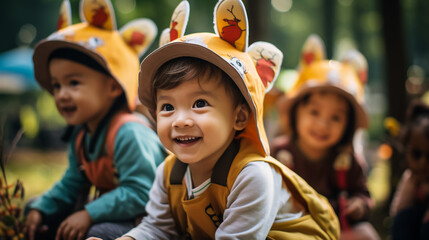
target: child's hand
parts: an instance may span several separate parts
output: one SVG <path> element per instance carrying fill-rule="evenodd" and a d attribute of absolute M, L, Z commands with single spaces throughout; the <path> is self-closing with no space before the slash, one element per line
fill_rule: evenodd
<path fill-rule="evenodd" d="M 28 240 L 34 240 L 36 231 L 37 231 L 40 226 L 42 222 L 42 213 L 35 209 L 31 209 L 33 210 L 30 210 L 27 216 L 25 225 L 23 230 L 25 235 L 28 237 Z"/>
<path fill-rule="evenodd" d="M 345 215 L 351 220 L 355 220 L 353 221 L 359 220 L 363 218 L 365 213 L 365 209 L 366 209 L 364 200 L 358 197 L 353 197 L 347 200 L 347 205 L 345 211 Z"/>
<path fill-rule="evenodd" d="M 91 218 L 89 214 L 86 210 L 82 210 L 72 214 L 63 221 L 58 228 L 55 240 L 75 240 L 75 239 L 79 240 L 83 239 L 88 230 L 92 223 L 92 222 Z"/>

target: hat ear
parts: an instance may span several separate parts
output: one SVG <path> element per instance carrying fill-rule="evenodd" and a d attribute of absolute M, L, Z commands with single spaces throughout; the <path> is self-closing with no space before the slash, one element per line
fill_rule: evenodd
<path fill-rule="evenodd" d="M 356 50 L 349 50 L 344 56 L 341 60 L 341 62 L 351 65 L 355 70 L 362 84 L 364 85 L 367 83 L 367 79 L 368 65 L 366 58 L 360 52 Z"/>
<path fill-rule="evenodd" d="M 240 51 L 245 52 L 247 51 L 248 41 L 248 23 L 246 11 L 244 5 L 241 0 L 220 0 L 215 7 L 214 14 L 215 32 L 224 40 L 228 42 L 233 46 Z"/>
<path fill-rule="evenodd" d="M 325 45 L 324 44 L 322 40 L 318 35 L 314 34 L 313 34 L 308 37 L 303 46 L 301 56 L 299 68 L 301 69 L 306 66 L 307 66 L 316 61 L 320 61 L 326 59 Z"/>
<path fill-rule="evenodd" d="M 170 42 L 170 28 L 165 28 L 160 35 L 159 40 L 159 47 L 160 47 Z"/>
<path fill-rule="evenodd" d="M 267 92 L 273 87 L 274 83 L 277 78 L 280 71 L 283 58 L 283 55 L 281 51 L 273 45 L 269 43 L 265 42 L 255 42 L 249 47 L 248 52 L 252 59 L 255 65 L 257 72 L 260 77 L 265 88 L 265 92 Z"/>
<path fill-rule="evenodd" d="M 81 0 L 80 5 L 80 17 L 82 22 L 86 22 L 96 27 L 107 30 L 117 30 L 115 16 L 112 5 L 110 0 Z"/>
<path fill-rule="evenodd" d="M 141 57 L 151 45 L 157 34 L 157 28 L 155 24 L 152 20 L 146 18 L 137 19 L 132 21 L 128 23 L 120 29 L 120 33 L 126 43 Z"/>
<path fill-rule="evenodd" d="M 188 1 L 184 0 L 175 8 L 175 9 L 172 16 L 170 24 L 170 29 L 169 33 L 170 37 L 170 42 L 174 40 L 183 36 L 187 25 L 189 16 L 190 8 Z"/>
<path fill-rule="evenodd" d="M 71 25 L 72 21 L 71 14 L 71 9 L 69 0 L 64 0 L 61 5 L 60 9 L 59 16 L 57 24 L 57 30 L 59 30 Z"/>

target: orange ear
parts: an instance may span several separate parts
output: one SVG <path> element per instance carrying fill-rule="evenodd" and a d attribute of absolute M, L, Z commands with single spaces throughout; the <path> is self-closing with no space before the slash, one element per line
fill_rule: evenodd
<path fill-rule="evenodd" d="M 214 14 L 215 32 L 224 40 L 228 42 L 240 51 L 245 52 L 247 51 L 248 41 L 248 23 L 247 16 L 245 8 L 243 4 L 240 0 L 220 0 L 215 7 Z"/>
<path fill-rule="evenodd" d="M 170 32 L 169 30 L 170 38 L 170 42 L 174 40 L 183 36 L 184 36 L 185 31 L 188 21 L 189 16 L 190 8 L 188 1 L 184 0 L 175 8 L 175 9 L 172 16 L 170 24 Z"/>
<path fill-rule="evenodd" d="M 141 57 L 151 45 L 157 34 L 157 28 L 155 24 L 152 20 L 145 18 L 142 18 L 131 21 L 121 28 L 120 33 L 123 38 L 128 45 Z"/>
<path fill-rule="evenodd" d="M 366 59 L 359 51 L 355 50 L 349 50 L 341 60 L 341 62 L 351 65 L 355 70 L 362 84 L 365 85 L 367 82 L 367 80 L 368 64 Z"/>
<path fill-rule="evenodd" d="M 69 0 L 64 0 L 60 8 L 59 16 L 57 24 L 57 30 L 59 30 L 71 25 L 72 21 L 71 16 L 71 9 Z"/>
<path fill-rule="evenodd" d="M 307 39 L 303 46 L 301 56 L 300 62 L 299 69 L 301 69 L 306 66 L 307 66 L 316 61 L 318 61 L 326 59 L 325 47 L 323 42 L 319 36 L 315 34 L 311 34 Z"/>
<path fill-rule="evenodd" d="M 273 87 L 274 83 L 277 78 L 280 71 L 283 58 L 283 54 L 278 48 L 271 44 L 266 42 L 255 42 L 250 46 L 247 53 L 251 56 L 254 63 L 257 71 L 263 83 L 265 88 L 265 92 L 267 92 Z"/>
<path fill-rule="evenodd" d="M 111 30 L 117 30 L 115 16 L 112 5 L 110 0 L 81 0 L 80 5 L 80 16 L 82 22 L 88 22 L 89 24 L 102 29 Z"/>

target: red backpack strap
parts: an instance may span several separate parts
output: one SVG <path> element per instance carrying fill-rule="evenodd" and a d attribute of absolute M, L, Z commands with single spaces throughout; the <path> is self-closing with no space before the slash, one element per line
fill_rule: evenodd
<path fill-rule="evenodd" d="M 106 144 L 107 150 L 106 148 L 107 155 L 113 159 L 114 155 L 114 145 L 117 133 L 121 126 L 129 122 L 136 122 L 140 123 L 153 130 L 149 124 L 147 123 L 142 119 L 131 113 L 124 112 L 120 112 L 114 116 L 109 125 L 109 128 L 106 139 Z"/>
<path fill-rule="evenodd" d="M 75 152 L 77 161 L 79 165 L 79 167 L 82 171 L 82 161 L 81 151 L 83 151 L 83 142 L 82 142 L 86 131 L 84 127 L 82 127 L 78 132 L 77 136 L 75 140 Z"/>

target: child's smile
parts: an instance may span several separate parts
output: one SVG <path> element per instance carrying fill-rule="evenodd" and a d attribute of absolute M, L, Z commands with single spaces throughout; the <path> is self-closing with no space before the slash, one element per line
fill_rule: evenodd
<path fill-rule="evenodd" d="M 175 140 L 177 143 L 178 144 L 180 144 L 184 146 L 190 146 L 197 142 L 197 141 L 201 139 L 201 137 L 176 137 Z"/>
<path fill-rule="evenodd" d="M 62 115 L 66 118 L 69 118 L 76 112 L 77 108 L 76 106 L 59 106 L 59 110 Z"/>
<path fill-rule="evenodd" d="M 311 136 L 315 138 L 316 140 L 321 141 L 325 141 L 329 139 L 329 134 L 325 134 L 320 131 L 313 130 L 312 132 L 310 129 L 310 132 Z"/>

